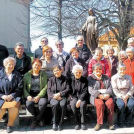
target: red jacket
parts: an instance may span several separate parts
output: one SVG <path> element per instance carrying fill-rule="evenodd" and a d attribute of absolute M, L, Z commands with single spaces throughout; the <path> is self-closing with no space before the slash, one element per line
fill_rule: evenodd
<path fill-rule="evenodd" d="M 132 60 L 131 60 L 127 58 L 124 62 L 124 63 L 126 66 L 126 74 L 131 76 L 132 78 L 132 82 L 134 86 L 134 59 Z"/>
<path fill-rule="evenodd" d="M 104 74 L 110 77 L 111 76 L 109 67 L 108 62 L 103 56 L 102 59 L 99 61 L 97 61 L 94 57 L 89 61 L 88 66 L 88 76 L 92 74 L 93 72 L 92 68 L 94 64 L 95 66 L 96 63 L 100 63 L 102 66 L 102 74 Z"/>

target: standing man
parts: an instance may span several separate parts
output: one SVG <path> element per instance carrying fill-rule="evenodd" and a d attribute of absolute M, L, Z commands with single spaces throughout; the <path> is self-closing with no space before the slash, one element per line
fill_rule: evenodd
<path fill-rule="evenodd" d="M 44 46 L 48 45 L 48 39 L 45 37 L 44 36 L 41 40 L 41 46 L 39 46 L 39 48 L 35 50 L 34 58 L 39 58 L 39 59 L 43 56 L 42 49 Z"/>
<path fill-rule="evenodd" d="M 3 60 L 9 56 L 9 55 L 8 51 L 6 47 L 0 44 L 0 68 L 3 67 Z"/>
<path fill-rule="evenodd" d="M 77 37 L 76 44 L 76 48 L 79 52 L 79 58 L 83 59 L 84 60 L 87 65 L 92 56 L 91 52 L 88 48 L 87 45 L 84 44 L 84 39 L 82 35 L 80 35 Z"/>
<path fill-rule="evenodd" d="M 14 47 L 15 53 L 14 58 L 16 59 L 16 63 L 15 70 L 19 72 L 22 76 L 26 73 L 31 69 L 31 58 L 29 56 L 28 57 L 24 51 L 24 47 L 23 43 L 19 42 L 20 43 L 16 43 L 15 49 Z"/>

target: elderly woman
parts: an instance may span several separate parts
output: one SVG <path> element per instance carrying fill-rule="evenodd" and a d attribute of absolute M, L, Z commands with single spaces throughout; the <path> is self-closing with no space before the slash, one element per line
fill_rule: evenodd
<path fill-rule="evenodd" d="M 75 117 L 75 121 L 76 125 L 75 128 L 76 130 L 80 129 L 80 128 L 84 130 L 86 129 L 84 115 L 85 117 L 85 112 L 86 104 L 85 97 L 87 93 L 88 83 L 87 79 L 86 78 L 82 76 L 83 71 L 83 67 L 80 65 L 77 65 L 73 66 L 72 72 L 74 75 L 71 80 L 70 86 L 71 85 L 70 101 L 71 108 Z M 80 111 L 80 118 L 79 115 L 79 109 Z"/>
<path fill-rule="evenodd" d="M 58 50 L 53 53 L 54 57 L 58 60 L 59 64 L 63 69 L 64 70 L 65 65 L 70 56 L 69 55 L 66 51 L 63 50 L 64 45 L 63 41 L 59 40 L 55 43 L 57 49 Z"/>
<path fill-rule="evenodd" d="M 37 59 L 34 59 L 32 63 L 32 70 L 25 74 L 24 77 L 24 97 L 26 100 L 26 106 L 29 112 L 33 115 L 34 115 L 34 119 L 31 125 L 31 128 L 35 128 L 38 124 L 41 125 L 43 125 L 43 120 L 42 122 L 43 117 L 42 117 L 44 113 L 47 103 L 47 100 L 45 94 L 46 96 L 47 84 L 47 77 L 45 72 L 44 71 L 40 71 L 42 64 L 41 60 Z M 38 104 L 39 112 L 40 113 L 35 112 L 37 111 L 34 104 Z"/>
<path fill-rule="evenodd" d="M 113 121 L 114 111 L 114 103 L 112 97 L 112 89 L 111 85 L 110 80 L 106 75 L 103 75 L 102 65 L 99 63 L 98 63 L 93 66 L 93 71 L 92 75 L 89 76 L 88 81 L 88 90 L 91 95 L 90 99 L 90 103 L 96 107 L 97 121 L 97 123 L 94 129 L 96 130 L 94 131 L 98 131 L 101 127 L 103 124 L 104 111 L 105 109 L 106 108 L 108 112 L 108 118 L 107 116 L 109 127 L 109 129 L 112 130 L 114 129 Z"/>
<path fill-rule="evenodd" d="M 76 65 L 82 65 L 83 67 L 83 71 L 82 76 L 86 77 L 87 75 L 87 67 L 85 61 L 83 59 L 79 58 L 79 52 L 76 48 L 72 48 L 70 51 L 71 56 L 68 60 L 65 67 L 65 75 L 67 78 L 71 78 L 73 76 L 72 71 L 73 66 Z"/>
<path fill-rule="evenodd" d="M 14 68 L 16 63 L 15 59 L 11 57 L 7 57 L 3 62 L 4 68 L 1 72 L 0 79 L 0 120 L 1 120 L 3 116 L 6 112 L 7 108 L 8 110 L 8 118 L 9 116 L 7 127 L 7 132 L 9 133 L 13 131 L 13 126 L 16 119 L 18 115 L 20 102 L 23 87 L 21 75 L 17 72 L 14 71 Z"/>
<path fill-rule="evenodd" d="M 52 55 L 53 51 L 51 47 L 47 45 L 48 46 L 44 46 L 43 49 L 43 56 L 41 58 L 42 63 L 42 67 L 41 70 L 44 70 L 46 73 L 48 78 L 52 77 L 53 75 L 53 68 L 58 65 L 59 65 L 58 61 L 54 56 L 53 58 L 53 53 Z"/>
<path fill-rule="evenodd" d="M 134 47 L 134 37 L 130 37 L 132 38 L 129 38 L 127 42 L 129 44 L 127 46 L 129 47 L 131 47 L 129 46 Z"/>
<path fill-rule="evenodd" d="M 120 51 L 118 54 L 118 59 L 119 63 L 123 63 L 127 58 L 127 55 L 125 51 Z"/>
<path fill-rule="evenodd" d="M 115 55 L 114 57 L 114 50 L 112 46 L 109 46 L 106 52 L 107 54 L 107 56 L 105 57 L 108 62 L 109 67 L 111 75 L 112 76 L 117 73 L 117 69 L 118 59 Z"/>
<path fill-rule="evenodd" d="M 103 52 L 102 48 L 99 47 L 95 49 L 95 53 L 91 60 L 89 61 L 88 66 L 88 76 L 90 76 L 93 72 L 93 67 L 96 63 L 100 63 L 102 66 L 102 74 L 104 74 L 110 77 L 111 76 L 109 67 L 108 62 L 103 56 Z"/>
<path fill-rule="evenodd" d="M 52 127 L 55 132 L 57 129 L 60 130 L 62 129 L 62 125 L 64 116 L 64 113 L 66 105 L 66 96 L 69 91 L 69 86 L 68 82 L 65 77 L 65 76 L 62 75 L 62 68 L 59 66 L 55 66 L 53 70 L 54 76 L 49 79 L 48 84 L 48 88 L 47 92 L 48 94 L 48 98 L 50 102 L 51 106 L 52 104 L 53 120 L 53 127 Z"/>
<path fill-rule="evenodd" d="M 126 67 L 126 74 L 131 76 L 132 78 L 132 83 L 134 86 L 134 47 L 130 47 L 126 49 L 126 53 L 128 58 L 124 61 L 124 63 Z"/>
<path fill-rule="evenodd" d="M 130 126 L 132 123 L 132 118 L 133 120 L 132 116 L 134 108 L 134 100 L 133 96 L 134 92 L 134 88 L 132 82 L 131 76 L 127 75 L 126 74 L 126 66 L 123 64 L 119 64 L 118 67 L 118 73 L 111 78 L 111 82 L 114 94 L 115 94 L 116 102 L 116 104 L 118 108 L 118 123 L 121 128 L 126 122 L 126 125 Z"/>

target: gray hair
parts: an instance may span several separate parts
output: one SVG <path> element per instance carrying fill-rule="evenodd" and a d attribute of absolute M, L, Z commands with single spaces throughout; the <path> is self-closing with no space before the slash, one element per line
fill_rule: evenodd
<path fill-rule="evenodd" d="M 3 64 L 5 67 L 7 63 L 11 61 L 15 62 L 14 63 L 14 67 L 16 65 L 16 61 L 15 58 L 11 57 L 8 57 L 3 60 Z"/>
<path fill-rule="evenodd" d="M 119 69 L 120 68 L 126 68 L 125 64 L 121 63 L 119 63 L 117 69 L 118 71 Z"/>
<path fill-rule="evenodd" d="M 132 37 L 128 39 L 127 42 L 129 44 L 134 43 L 134 37 Z"/>
<path fill-rule="evenodd" d="M 41 42 L 43 39 L 48 41 L 48 38 L 44 37 L 42 39 L 41 37 Z"/>
<path fill-rule="evenodd" d="M 98 63 L 94 64 L 92 67 L 93 72 L 97 66 L 98 67 L 102 69 L 102 64 Z"/>
<path fill-rule="evenodd" d="M 84 42 L 84 38 L 83 35 L 78 35 L 76 39 L 78 42 L 79 38 L 82 38 Z"/>
<path fill-rule="evenodd" d="M 134 53 L 134 47 L 131 47 L 131 46 L 127 48 L 126 51 L 126 52 L 130 51 Z"/>
<path fill-rule="evenodd" d="M 121 51 L 118 53 L 118 57 L 119 59 L 121 55 L 124 55 L 127 59 L 127 56 L 126 51 Z"/>
<path fill-rule="evenodd" d="M 15 46 L 16 49 L 17 46 L 21 46 L 24 47 L 24 44 L 21 42 L 17 42 Z"/>
<path fill-rule="evenodd" d="M 64 42 L 61 40 L 59 40 L 55 42 L 56 47 L 57 45 L 58 44 L 62 44 L 60 45 L 64 46 Z"/>
<path fill-rule="evenodd" d="M 106 51 L 107 54 L 109 50 L 112 50 L 114 53 L 114 50 L 112 46 L 108 46 L 107 50 Z"/>
<path fill-rule="evenodd" d="M 83 67 L 82 66 L 77 64 L 78 65 L 74 65 L 72 71 L 73 75 L 76 71 L 77 70 L 81 70 L 83 73 Z"/>

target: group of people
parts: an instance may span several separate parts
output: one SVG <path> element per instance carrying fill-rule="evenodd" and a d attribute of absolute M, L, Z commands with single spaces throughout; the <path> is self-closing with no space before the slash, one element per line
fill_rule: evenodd
<path fill-rule="evenodd" d="M 114 50 L 111 46 L 107 50 L 107 55 L 103 57 L 103 51 L 101 47 L 97 47 L 93 55 L 84 43 L 83 36 L 78 36 L 75 47 L 71 49 L 69 54 L 63 50 L 64 45 L 63 41 L 60 40 L 55 43 L 57 49 L 55 52 L 48 44 L 48 39 L 45 37 L 41 39 L 41 45 L 35 52 L 33 61 L 31 61 L 31 58 L 25 54 L 24 50 L 24 46 L 22 42 L 17 43 L 14 49 L 15 53 L 14 57 L 8 57 L 7 58 L 8 54 L 6 55 L 0 68 L 0 119 L 2 119 L 7 109 L 9 114 L 8 116 L 7 133 L 12 132 L 14 123 L 18 115 L 20 105 L 22 100 L 24 101 L 27 109 L 33 116 L 33 119 L 30 127 L 34 128 L 38 126 L 43 126 L 44 113 L 46 109 L 48 103 L 50 103 L 52 110 L 52 130 L 63 130 L 63 121 L 67 106 L 68 105 L 70 106 L 74 116 L 75 122 L 75 129 L 77 130 L 81 129 L 86 130 L 85 120 L 85 116 L 87 100 L 90 100 L 90 103 L 96 108 L 97 122 L 94 128 L 97 132 L 101 128 L 103 124 L 104 114 L 106 114 L 108 122 L 109 128 L 111 130 L 115 129 L 114 124 L 114 113 L 116 108 L 118 112 L 117 121 L 118 126 L 122 127 L 125 125 L 129 126 L 132 125 L 132 119 L 134 107 L 134 100 L 133 96 L 134 92 L 134 38 L 130 38 L 128 41 L 128 48 L 124 51 L 119 51 L 118 57 L 114 56 Z M 38 106 L 38 110 L 36 109 L 35 104 L 39 105 Z"/>

